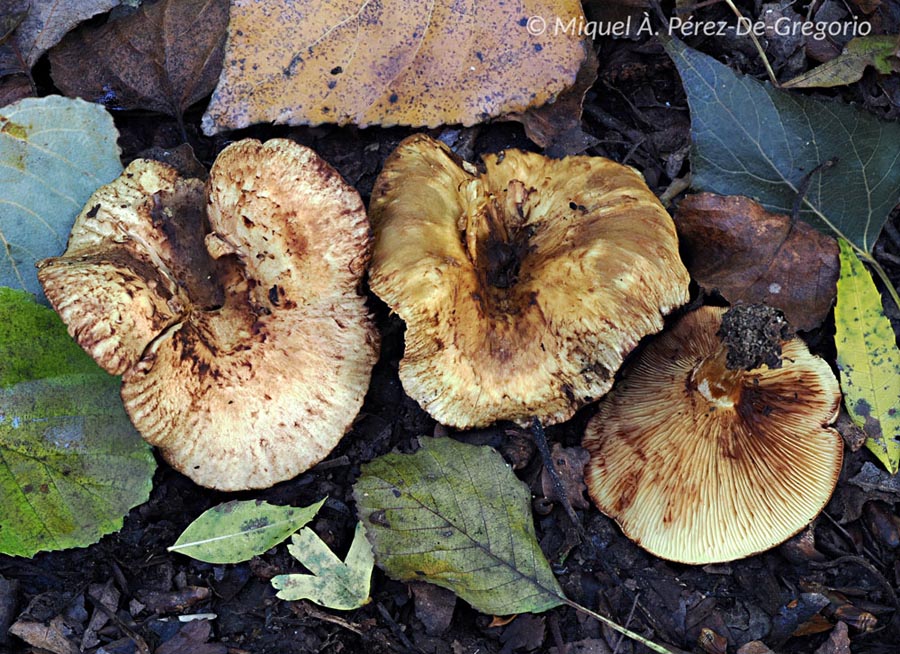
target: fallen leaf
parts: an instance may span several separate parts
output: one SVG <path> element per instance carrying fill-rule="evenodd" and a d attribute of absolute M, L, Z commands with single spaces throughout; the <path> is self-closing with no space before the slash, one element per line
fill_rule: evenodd
<path fill-rule="evenodd" d="M 414 598 L 414 608 L 416 617 L 422 622 L 426 633 L 430 636 L 441 636 L 450 626 L 457 601 L 455 594 L 447 589 L 427 583 L 411 582 L 409 586 Z"/>
<path fill-rule="evenodd" d="M 0 507 L 0 553 L 30 557 L 37 552 L 84 546 L 96 542 L 102 535 L 118 530 L 127 511 L 148 498 L 155 464 L 151 449 L 139 436 L 130 423 L 119 398 L 119 380 L 103 372 L 69 337 L 63 324 L 52 310 L 34 302 L 26 292 L 0 287 Z"/>
<path fill-rule="evenodd" d="M 37 621 L 24 619 L 18 620 L 10 627 L 9 632 L 34 647 L 38 648 L 43 652 L 49 652 L 53 654 L 81 654 L 79 649 L 73 641 L 75 633 L 66 623 L 62 616 L 56 616 L 47 624 Z"/>
<path fill-rule="evenodd" d="M 13 14 L 26 11 L 24 19 L 9 39 L 30 69 L 44 53 L 58 42 L 73 28 L 79 23 L 97 14 L 107 11 L 120 4 L 120 0 L 9 0 L 3 4 L 4 13 Z"/>
<path fill-rule="evenodd" d="M 781 84 L 783 88 L 834 87 L 853 83 L 861 79 L 866 68 L 873 66 L 879 73 L 888 74 L 900 71 L 900 38 L 896 35 L 872 35 L 853 38 L 845 47 L 842 53 L 833 59 Z"/>
<path fill-rule="evenodd" d="M 88 596 L 91 602 L 95 605 L 92 615 L 81 639 L 80 646 L 82 651 L 95 647 L 101 643 L 101 639 L 97 632 L 101 630 L 109 621 L 109 616 L 117 611 L 121 594 L 114 584 L 111 578 L 104 584 L 91 584 L 88 589 Z M 99 604 L 108 610 L 104 611 L 96 605 Z"/>
<path fill-rule="evenodd" d="M 584 479 L 584 468 L 590 459 L 590 454 L 583 447 L 564 447 L 554 442 L 552 450 L 552 458 L 571 506 L 576 509 L 588 509 L 590 505 L 583 494 L 587 489 Z M 550 475 L 544 467 L 541 476 L 541 484 L 544 497 L 552 501 L 559 501 Z"/>
<path fill-rule="evenodd" d="M 789 216 L 769 212 L 751 199 L 740 196 L 721 196 L 710 193 L 689 195 L 681 202 L 675 215 L 675 221 L 684 260 L 692 278 L 708 290 L 717 289 L 728 302 L 763 303 L 781 310 L 795 329 L 809 330 L 818 326 L 829 313 L 836 293 L 836 285 L 840 269 L 837 244 L 833 238 L 823 235 L 802 221 L 792 222 Z"/>
<path fill-rule="evenodd" d="M 212 508 L 204 512 L 185 529 L 174 544 L 166 549 L 209 563 L 236 563 L 248 560 L 269 550 L 309 522 L 325 502 L 325 498 L 308 507 L 278 506 L 255 500 L 231 501 Z"/>
<path fill-rule="evenodd" d="M 837 301 L 835 309 L 835 341 L 837 352 L 837 365 L 846 408 L 851 417 L 867 434 L 866 446 L 892 474 L 896 474 L 900 465 L 900 409 L 897 402 L 900 397 L 900 357 L 891 323 L 884 314 L 880 295 L 870 275 L 848 243 L 841 239 L 841 274 L 838 282 Z"/>
<path fill-rule="evenodd" d="M 581 128 L 583 103 L 587 92 L 593 85 L 597 78 L 599 61 L 591 43 L 585 41 L 583 45 L 586 54 L 572 87 L 564 91 L 553 101 L 518 114 L 506 115 L 506 119 L 515 120 L 522 123 L 529 139 L 543 148 L 547 156 L 559 158 L 580 153 L 599 142 L 596 138 L 585 133 Z"/>
<path fill-rule="evenodd" d="M 122 171 L 117 143 L 118 134 L 111 117 L 102 107 L 76 99 L 51 96 L 42 98 L 27 98 L 0 109 L 0 285 L 24 289 L 46 302 L 36 274 L 35 261 L 63 253 L 74 220 L 93 190 L 117 177 Z"/>
<path fill-rule="evenodd" d="M 603 639 L 595 638 L 571 642 L 564 644 L 562 648 L 556 647 L 552 647 L 548 649 L 548 654 L 612 654 L 612 651 Z"/>
<path fill-rule="evenodd" d="M 834 627 L 827 641 L 820 646 L 815 652 L 815 654 L 851 654 L 848 626 L 843 622 L 838 622 Z"/>
<path fill-rule="evenodd" d="M 207 642 L 211 634 L 211 623 L 206 620 L 194 620 L 183 625 L 174 636 L 162 644 L 155 650 L 155 654 L 225 654 L 230 650 L 226 645 L 219 643 L 211 643 Z"/>
<path fill-rule="evenodd" d="M 545 616 L 525 614 L 519 616 L 503 629 L 499 639 L 503 646 L 499 654 L 510 654 L 516 651 L 534 651 L 539 649 L 544 642 L 545 632 Z"/>
<path fill-rule="evenodd" d="M 584 55 L 577 23 L 585 21 L 579 1 L 571 0 L 524 0 L 514 3 L 478 3 L 473 0 L 385 0 L 375 3 L 344 0 L 328 3 L 301 0 L 289 3 L 233 2 L 222 75 L 203 120 L 203 131 L 209 135 L 266 121 L 295 125 L 333 123 L 428 126 L 457 123 L 468 125 L 542 105 L 573 84 Z"/>
<path fill-rule="evenodd" d="M 274 588 L 278 590 L 277 597 L 284 600 L 293 601 L 307 599 L 322 606 L 338 610 L 353 610 L 369 603 L 370 584 L 374 563 L 372 548 L 366 538 L 364 525 L 360 521 L 356 527 L 354 538 L 345 561 L 341 561 L 318 536 L 312 529 L 305 528 L 292 536 L 292 544 L 287 547 L 290 553 L 313 574 L 292 574 L 275 576 L 271 581 Z"/>
<path fill-rule="evenodd" d="M 102 104 L 111 109 L 145 109 L 179 117 L 190 106 L 211 93 L 220 74 L 228 15 L 228 0 L 163 0 L 153 4 L 143 4 L 133 15 L 98 26 L 83 27 L 69 34 L 50 54 L 53 81 L 66 95 L 77 96 Z"/>
<path fill-rule="evenodd" d="M 494 449 L 459 443 L 449 438 L 420 438 L 421 449 L 413 454 L 388 454 L 365 464 L 353 491 L 360 517 L 366 528 L 380 566 L 392 577 L 404 581 L 425 581 L 447 588 L 483 613 L 499 615 L 544 611 L 564 603 L 564 596 L 536 540 L 530 509 L 531 494 Z"/>
<path fill-rule="evenodd" d="M 900 124 L 883 122 L 858 108 L 773 89 L 770 85 L 735 73 L 728 67 L 672 38 L 664 44 L 679 70 L 688 100 L 691 116 L 693 187 L 725 195 L 750 195 L 768 210 L 791 214 L 799 196 L 799 217 L 825 232 L 844 237 L 863 251 L 870 252 L 886 219 L 900 198 Z"/>

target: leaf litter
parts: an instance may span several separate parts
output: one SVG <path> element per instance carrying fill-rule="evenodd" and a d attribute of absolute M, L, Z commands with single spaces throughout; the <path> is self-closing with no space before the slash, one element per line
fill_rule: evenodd
<path fill-rule="evenodd" d="M 564 573 L 560 578 L 566 588 L 571 583 L 581 584 L 580 579 L 590 588 L 596 587 L 598 578 L 602 586 L 598 596 L 600 603 L 606 603 L 624 619 L 631 608 L 644 624 L 653 624 L 657 633 L 679 634 L 667 637 L 672 642 L 682 639 L 685 645 L 696 642 L 695 635 L 699 627 L 689 625 L 709 624 L 728 637 L 729 643 L 736 645 L 746 641 L 749 633 L 731 615 L 743 612 L 745 617 L 749 609 L 749 630 L 759 629 L 762 619 L 758 607 L 763 605 L 767 616 L 775 615 L 779 607 L 778 593 L 770 592 L 775 581 L 772 575 L 763 573 L 757 561 L 738 562 L 725 571 L 677 570 L 677 578 L 664 563 L 643 558 L 624 547 L 598 516 L 585 514 L 589 533 L 609 547 L 603 558 L 591 562 L 593 572 L 585 575 L 585 562 L 580 562 L 579 551 L 573 552 L 569 574 Z M 134 555 L 145 552 L 144 547 L 158 540 L 158 529 L 168 529 L 158 516 L 166 516 L 164 520 L 181 521 L 182 511 L 194 516 L 206 508 L 204 496 L 169 474 L 161 481 L 159 489 L 164 497 L 156 497 L 146 508 L 150 513 L 142 509 L 142 515 L 149 515 L 152 522 L 150 538 L 142 541 L 141 552 L 132 552 L 118 535 L 114 542 L 119 560 L 131 562 L 125 572 L 130 583 L 157 583 L 151 581 L 157 574 L 162 577 L 161 585 L 174 584 L 171 573 L 165 575 L 166 562 L 157 560 L 146 566 L 143 559 Z M 377 392 L 379 402 L 388 398 L 386 406 L 391 408 L 377 410 L 378 416 L 365 418 L 359 434 L 371 438 L 378 443 L 373 452 L 384 451 L 397 444 L 405 449 L 405 435 L 400 441 L 397 431 L 423 425 L 429 429 L 433 426 L 406 401 L 401 402 L 388 390 L 389 384 Z M 279 558 L 271 553 L 265 556 L 265 563 L 250 564 L 254 571 L 250 584 L 240 586 L 249 573 L 246 566 L 228 566 L 225 571 L 217 567 L 212 584 L 222 596 L 214 604 L 221 613 L 216 628 L 218 635 L 237 643 L 252 627 L 239 616 L 228 612 L 234 588 L 243 588 L 245 592 L 252 587 L 257 575 L 264 575 L 266 567 Z M 406 594 L 396 585 L 382 583 L 376 586 L 375 601 L 363 616 L 377 608 L 384 621 L 368 636 L 375 636 L 371 646 L 377 649 L 393 618 L 404 631 L 407 627 L 404 605 Z M 828 571 L 830 583 L 840 583 L 839 578 L 843 575 L 845 586 L 855 586 L 861 596 L 884 602 L 884 596 L 866 571 L 860 574 L 860 568 L 850 569 L 857 574 L 845 574 L 840 567 Z M 284 619 L 285 614 L 297 624 L 298 617 L 302 626 L 295 631 L 293 646 L 303 650 L 318 651 L 318 646 L 312 638 L 307 615 L 301 607 L 291 607 L 290 612 L 276 605 L 271 609 L 275 620 Z M 619 159 L 627 154 L 643 166 L 648 166 L 651 180 L 658 180 L 655 172 L 660 166 L 648 154 L 647 144 L 640 144 L 638 139 L 624 145 L 601 144 L 599 151 L 617 152 Z M 788 585 L 796 583 L 799 572 L 791 567 L 785 567 L 783 556 L 774 553 L 758 558 L 780 574 Z M 351 461 L 367 460 L 373 456 L 372 446 L 348 443 L 336 453 L 335 464 L 348 454 Z M 832 559 L 835 543 L 840 551 L 846 545 L 835 539 L 835 531 L 824 521 L 818 521 L 815 540 L 825 542 L 826 551 Z M 470 131 L 491 143 L 502 143 L 510 140 L 510 130 L 498 125 L 476 128 Z M 547 552 L 553 552 L 552 534 L 560 530 L 552 515 L 538 518 L 538 531 Z M 347 475 L 337 467 L 326 473 L 312 473 L 304 478 L 317 480 L 311 485 L 349 483 Z M 328 534 L 352 531 L 352 522 L 331 513 L 322 518 L 328 526 L 323 533 L 327 541 L 331 542 Z M 304 494 L 311 487 L 298 481 L 267 493 L 267 497 L 278 503 L 285 503 L 284 494 L 289 492 Z M 346 133 L 327 130 L 315 133 L 297 132 L 296 138 L 309 139 L 327 147 L 335 142 L 334 135 Z M 280 651 L 279 634 L 265 629 L 257 632 L 259 646 L 264 648 L 268 642 L 271 651 Z M 455 651 L 472 651 L 463 649 L 465 638 L 478 636 L 460 636 L 458 614 L 454 626 L 445 636 L 449 648 L 451 639 Z M 606 137 L 596 121 L 598 98 L 590 100 L 590 111 L 585 120 L 589 133 Z M 563 623 L 565 636 L 576 633 L 585 637 L 584 644 L 616 641 L 588 638 L 592 632 L 571 623 Z M 485 631 L 476 620 L 472 628 L 476 634 L 480 631 L 479 645 L 494 640 L 501 627 Z M 726 614 L 723 600 L 710 599 L 714 594 L 724 588 L 733 593 L 733 605 Z M 814 651 L 808 640 L 790 642 L 785 649 L 779 647 L 777 651 Z M 867 641 L 864 635 L 851 631 L 851 636 L 855 644 L 854 651 L 866 651 Z M 121 538 L 136 542 L 142 538 L 132 525 L 127 525 L 127 529 L 121 533 Z M 646 112 L 647 95 L 632 97 L 632 90 L 625 87 L 630 99 Z M 210 568 L 179 565 L 175 568 L 181 574 L 186 570 L 189 576 Z M 621 74 L 623 79 L 634 74 L 635 65 L 627 60 Z M 557 611 L 549 614 L 546 640 L 550 640 Z M 347 623 L 352 628 L 364 627 L 369 618 Z M 678 626 L 676 615 L 686 615 L 688 627 Z M 421 635 L 414 623 L 410 623 L 410 638 Z M 385 435 L 384 424 L 393 427 L 394 431 L 389 437 Z M 637 589 L 639 597 L 628 597 L 628 588 Z M 878 547 L 871 540 L 864 536 L 865 547 Z M 530 474 L 524 466 L 518 473 L 525 478 Z M 74 551 L 72 560 L 94 560 L 83 558 Z M 703 593 L 707 595 L 704 601 L 691 593 Z M 888 564 L 891 560 L 890 552 L 882 552 Z M 575 437 L 570 434 L 567 442 L 575 444 Z M 611 134 L 610 138 L 629 139 L 616 134 Z M 620 118 L 629 111 L 615 112 Z M 644 61 L 658 61 L 658 55 Z M 472 618 L 467 618 L 462 622 L 468 625 Z M 619 584 L 623 581 L 628 585 L 627 589 Z M 658 153 L 663 156 L 670 151 L 666 150 Z M 739 580 L 744 586 L 733 586 Z M 662 596 L 668 598 L 670 603 L 661 600 Z M 512 141 L 520 138 L 513 133 Z M 667 104 L 672 96 L 665 96 Z M 138 609 L 131 608 L 136 616 Z M 855 524 L 847 527 L 853 531 Z M 540 488 L 533 483 L 532 489 Z M 285 549 L 276 547 L 276 552 Z M 381 382 L 386 381 L 382 373 Z M 242 624 L 246 630 L 241 633 Z M 415 429 L 419 434 L 423 429 Z M 162 501 L 166 495 L 168 502 Z M 677 157 L 671 161 L 677 163 Z M 805 647 L 794 647 L 801 644 Z"/>

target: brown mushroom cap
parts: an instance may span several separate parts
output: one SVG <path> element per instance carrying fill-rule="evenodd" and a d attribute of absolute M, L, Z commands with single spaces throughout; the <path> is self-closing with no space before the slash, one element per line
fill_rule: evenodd
<path fill-rule="evenodd" d="M 39 276 L 48 298 L 66 322 L 73 337 L 108 371 L 123 375 L 122 397 L 133 423 L 149 442 L 158 446 L 169 463 L 201 485 L 224 490 L 266 487 L 302 472 L 326 456 L 349 428 L 361 405 L 376 357 L 377 334 L 357 288 L 368 258 L 368 224 L 360 196 L 316 153 L 291 141 L 276 139 L 263 144 L 251 139 L 230 145 L 217 157 L 208 181 L 208 227 L 204 222 L 202 182 L 180 179 L 174 170 L 155 161 L 134 161 L 119 179 L 97 191 L 76 221 L 66 254 L 40 263 Z"/>
<path fill-rule="evenodd" d="M 726 350 L 717 335 L 724 309 L 705 307 L 684 316 L 675 326 L 649 343 L 625 372 L 614 390 L 602 400 L 599 411 L 588 424 L 583 444 L 592 456 L 585 472 L 589 493 L 600 510 L 616 520 L 628 537 L 650 552 L 665 559 L 694 564 L 730 561 L 769 549 L 803 529 L 824 508 L 836 484 L 841 468 L 843 448 L 839 434 L 828 426 L 835 420 L 841 399 L 838 383 L 826 362 L 810 353 L 805 344 L 796 338 L 783 342 L 783 367 L 732 371 L 725 367 Z"/>
<path fill-rule="evenodd" d="M 400 374 L 405 391 L 441 423 L 458 427 L 482 426 L 504 419 L 527 423 L 533 415 L 550 424 L 568 419 L 579 406 L 606 393 L 623 358 L 643 336 L 662 329 L 662 316 L 687 300 L 688 275 L 679 258 L 673 222 L 635 170 L 600 157 L 572 157 L 555 161 L 533 153 L 511 151 L 484 157 L 484 174 L 457 158 L 446 146 L 424 135 L 415 135 L 403 141 L 387 161 L 373 191 L 370 212 L 375 238 L 369 286 L 406 322 L 407 332 Z"/>

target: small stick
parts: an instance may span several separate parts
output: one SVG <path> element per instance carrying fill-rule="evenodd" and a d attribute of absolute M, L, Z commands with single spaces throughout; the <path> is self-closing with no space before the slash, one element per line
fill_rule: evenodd
<path fill-rule="evenodd" d="M 533 417 L 530 431 L 537 447 L 541 454 L 544 466 L 550 477 L 553 488 L 558 500 L 578 533 L 582 541 L 587 540 L 583 527 L 578 519 L 570 502 L 565 488 L 556 469 L 541 421 L 537 417 Z"/>

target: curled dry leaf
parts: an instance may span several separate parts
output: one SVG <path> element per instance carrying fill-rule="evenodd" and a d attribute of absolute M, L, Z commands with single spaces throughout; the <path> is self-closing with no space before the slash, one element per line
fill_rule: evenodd
<path fill-rule="evenodd" d="M 837 281 L 840 271 L 837 243 L 800 220 L 792 224 L 789 216 L 769 212 L 751 199 L 741 196 L 723 196 L 710 193 L 690 195 L 682 201 L 675 216 L 675 220 L 686 265 L 692 276 L 700 285 L 710 290 L 716 289 L 730 302 L 764 303 L 781 310 L 796 329 L 807 330 L 817 327 L 827 315 L 835 298 Z"/>
<path fill-rule="evenodd" d="M 572 85 L 585 54 L 577 30 L 558 27 L 584 19 L 580 4 L 574 0 L 527 0 L 517 3 L 481 3 L 444 0 L 384 0 L 375 4 L 344 0 L 328 3 L 303 0 L 290 3 L 235 3 L 232 9 L 223 72 L 203 121 L 203 132 L 210 134 L 266 121 L 291 124 L 341 123 L 428 126 L 449 123 L 471 124 L 544 104 Z"/>
<path fill-rule="evenodd" d="M 103 104 L 112 109 L 147 109 L 178 117 L 187 108 L 212 92 L 220 72 L 228 15 L 228 0 L 163 0 L 157 3 L 143 6 L 134 14 L 98 27 L 88 27 L 71 32 L 50 54 L 54 82 L 69 96 L 78 96 Z"/>

